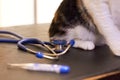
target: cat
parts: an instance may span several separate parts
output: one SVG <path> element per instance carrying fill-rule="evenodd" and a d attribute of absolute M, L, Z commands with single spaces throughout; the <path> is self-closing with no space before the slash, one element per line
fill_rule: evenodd
<path fill-rule="evenodd" d="M 65 40 L 68 42 L 73 39 L 75 40 L 75 43 L 73 47 L 80 48 L 86 50 L 92 50 L 96 47 L 95 46 L 105 45 L 105 44 L 109 46 L 112 51 L 116 56 L 120 56 L 120 17 L 119 15 L 120 11 L 119 6 L 120 8 L 120 0 L 63 0 L 55 13 L 54 17 L 51 23 L 49 30 L 49 34 L 50 40 L 58 39 L 61 40 Z"/>

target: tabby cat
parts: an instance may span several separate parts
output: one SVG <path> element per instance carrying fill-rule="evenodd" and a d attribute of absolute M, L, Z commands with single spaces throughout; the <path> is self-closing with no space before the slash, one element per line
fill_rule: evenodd
<path fill-rule="evenodd" d="M 75 44 L 74 47 L 80 48 L 86 50 L 92 50 L 96 47 L 95 46 L 107 44 L 113 52 L 115 55 L 120 56 L 120 14 L 120 0 L 63 0 L 58 8 L 52 21 L 49 30 L 49 34 L 50 40 L 58 39 L 63 40 L 69 41 L 73 39 L 75 40 Z"/>

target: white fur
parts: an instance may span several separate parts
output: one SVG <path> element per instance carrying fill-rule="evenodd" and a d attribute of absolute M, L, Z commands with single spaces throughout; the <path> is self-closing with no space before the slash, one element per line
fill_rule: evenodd
<path fill-rule="evenodd" d="M 75 43 L 74 47 L 83 48 L 81 49 L 87 50 L 91 50 L 95 48 L 95 45 L 101 45 L 105 44 L 105 41 L 103 37 L 99 34 L 94 34 L 93 32 L 89 32 L 89 30 L 84 27 L 80 25 L 77 26 L 73 29 L 68 29 L 68 32 L 66 36 L 66 40 L 69 41 L 72 39 L 76 40 L 75 41 Z"/>
<path fill-rule="evenodd" d="M 86 50 L 91 50 L 95 48 L 95 45 L 99 45 L 107 43 L 106 44 L 108 45 L 115 55 L 120 56 L 120 26 L 119 28 L 120 24 L 120 0 L 83 0 L 83 2 L 86 8 L 90 14 L 93 19 L 94 22 L 97 27 L 97 28 L 101 34 L 102 35 L 98 34 L 94 34 L 91 32 L 90 32 L 85 28 L 80 25 L 79 25 L 73 29 L 68 29 L 67 34 L 61 37 L 58 37 L 58 39 L 64 39 L 68 41 L 72 40 L 70 39 L 75 39 L 75 43 L 74 47 L 78 47 Z M 55 37 L 56 39 L 56 36 Z"/>
<path fill-rule="evenodd" d="M 99 31 L 104 37 L 106 41 L 107 45 L 108 45 L 115 55 L 120 56 L 120 33 L 119 29 L 120 23 L 120 0 L 83 0 L 84 3 L 88 11 L 91 15 Z"/>
<path fill-rule="evenodd" d="M 84 27 L 80 25 L 76 25 L 78 26 L 75 26 L 75 28 L 68 29 L 67 34 L 61 37 L 57 36 L 59 37 L 54 36 L 56 40 L 57 39 L 62 40 L 67 40 L 68 42 L 73 39 L 75 40 L 75 44 L 74 47 L 81 48 L 85 50 L 91 50 L 95 48 L 95 45 L 99 45 L 104 44 L 104 38 L 100 35 L 95 35 L 94 33 L 90 32 L 89 31 L 89 30 Z"/>
<path fill-rule="evenodd" d="M 68 41 L 72 39 L 76 40 L 75 41 L 75 43 L 74 47 L 78 47 L 86 50 L 90 50 L 94 49 L 95 45 L 94 45 L 96 38 L 95 40 L 95 35 L 91 32 L 90 32 L 85 28 L 79 25 L 77 26 L 73 29 L 68 29 L 67 38 L 66 38 Z"/>

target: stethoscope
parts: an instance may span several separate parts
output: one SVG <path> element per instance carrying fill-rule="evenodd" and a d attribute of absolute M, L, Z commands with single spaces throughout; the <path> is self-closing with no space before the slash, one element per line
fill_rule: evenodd
<path fill-rule="evenodd" d="M 0 38 L 0 42 L 9 43 L 17 43 L 18 48 L 21 50 L 34 54 L 37 58 L 41 58 L 54 59 L 58 59 L 59 57 L 60 56 L 66 53 L 70 48 L 71 47 L 74 45 L 75 41 L 73 40 L 72 40 L 69 42 L 68 42 L 65 40 L 54 40 L 50 42 L 47 42 L 39 40 L 35 38 L 23 38 L 22 36 L 12 32 L 8 31 L 0 31 L 0 34 L 7 34 L 11 35 L 15 37 L 13 40 L 13 38 L 9 39 L 11 38 Z M 27 44 L 38 45 L 40 45 L 50 51 L 50 53 L 44 53 L 40 51 L 36 51 L 26 46 Z"/>

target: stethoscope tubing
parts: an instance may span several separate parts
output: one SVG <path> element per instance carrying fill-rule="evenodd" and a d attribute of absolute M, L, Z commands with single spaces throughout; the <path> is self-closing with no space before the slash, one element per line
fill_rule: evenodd
<path fill-rule="evenodd" d="M 12 39 L 8 38 L 10 39 L 6 38 L 0 38 L 0 43 L 16 43 L 20 41 L 20 40 L 24 38 L 22 36 L 12 32 L 8 31 L 0 30 L 0 34 L 6 34 L 12 36 L 13 36 L 18 39 L 14 39 L 10 38 Z"/>
<path fill-rule="evenodd" d="M 64 51 L 57 53 L 51 48 L 47 45 L 54 46 L 54 45 L 49 42 L 44 42 L 35 38 L 23 38 L 22 36 L 12 32 L 6 31 L 1 31 L 0 29 L 0 34 L 6 34 L 14 36 L 14 37 L 18 39 L 15 39 L 11 38 L 13 39 L 5 38 L 0 38 L 0 43 L 17 43 L 18 48 L 24 51 L 25 51 L 35 54 L 36 57 L 39 58 L 55 59 L 58 59 L 58 56 L 65 54 L 69 49 L 70 47 L 74 45 L 74 40 L 71 40 L 67 47 Z M 48 54 L 48 53 L 37 52 L 31 49 L 24 45 L 26 45 L 27 44 L 36 44 L 41 45 L 50 51 L 51 53 Z M 58 42 L 60 41 L 55 41 L 55 44 L 58 44 L 58 45 L 61 44 L 61 40 L 60 43 Z M 62 44 L 62 45 L 65 44 L 65 40 Z"/>
<path fill-rule="evenodd" d="M 16 43 L 21 40 L 10 39 L 0 38 L 0 43 Z"/>
<path fill-rule="evenodd" d="M 1 30 L 3 31 L 0 30 L 0 34 L 6 34 L 11 35 L 19 39 L 23 39 L 24 38 L 20 35 L 9 31 L 5 31 Z"/>

